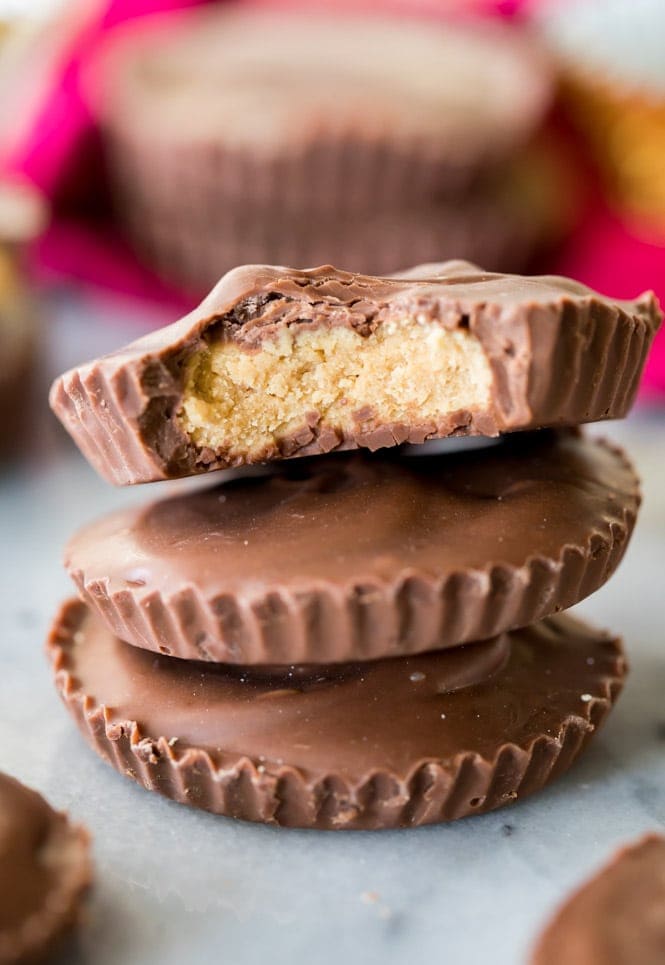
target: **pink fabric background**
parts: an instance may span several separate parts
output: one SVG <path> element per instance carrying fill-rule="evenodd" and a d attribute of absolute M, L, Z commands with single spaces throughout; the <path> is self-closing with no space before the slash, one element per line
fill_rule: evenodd
<path fill-rule="evenodd" d="M 55 215 L 49 229 L 34 247 L 31 261 L 41 276 L 65 275 L 141 297 L 168 299 L 177 311 L 191 306 L 183 296 L 166 286 L 138 264 L 120 239 L 84 220 L 68 218 L 62 214 L 64 200 L 85 185 L 98 162 L 94 120 L 81 94 L 81 75 L 102 41 L 116 26 L 151 13 L 182 9 L 208 0 L 105 0 L 97 11 L 81 22 L 66 42 L 26 134 L 1 159 L 5 175 L 29 179 L 53 202 Z M 567 274 L 615 297 L 631 297 L 652 287 L 665 304 L 665 248 L 641 240 L 631 234 L 592 189 L 589 206 L 578 229 L 552 265 L 548 263 L 547 270 Z M 454 12 L 492 13 L 511 18 L 523 12 L 528 3 L 517 1 L 500 3 L 484 0 L 470 4 L 455 0 L 420 0 L 408 4 L 408 9 L 428 16 Z M 644 379 L 644 393 L 653 396 L 665 397 L 665 332 L 660 332 Z M 404 0 L 370 0 L 364 6 L 404 7 Z"/>

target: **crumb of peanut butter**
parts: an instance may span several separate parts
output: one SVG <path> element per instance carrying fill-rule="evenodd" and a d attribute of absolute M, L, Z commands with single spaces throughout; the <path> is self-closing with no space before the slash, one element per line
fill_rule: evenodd
<path fill-rule="evenodd" d="M 372 891 L 365 891 L 360 894 L 360 900 L 365 904 L 375 906 L 377 917 L 384 921 L 390 919 L 393 914 L 392 910 L 385 904 L 380 901 L 381 896 L 378 892 Z"/>

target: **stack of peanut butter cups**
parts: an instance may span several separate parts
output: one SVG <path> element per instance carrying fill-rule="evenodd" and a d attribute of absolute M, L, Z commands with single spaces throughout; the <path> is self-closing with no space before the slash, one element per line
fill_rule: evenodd
<path fill-rule="evenodd" d="M 183 487 L 89 524 L 70 540 L 64 559 L 81 598 L 63 604 L 47 644 L 61 698 L 93 748 L 123 774 L 176 801 L 234 817 L 288 826 L 339 829 L 403 827 L 445 821 L 494 809 L 535 792 L 568 768 L 604 720 L 623 684 L 626 668 L 621 641 L 562 612 L 600 587 L 620 564 L 640 505 L 638 480 L 626 456 L 610 443 L 584 435 L 578 425 L 628 413 L 660 315 L 653 295 L 616 303 L 568 279 L 498 275 L 459 261 L 414 268 L 387 279 L 335 270 L 247 266 L 230 271 L 194 312 L 167 328 L 63 375 L 52 387 L 51 405 L 90 462 L 110 482 L 123 485 L 208 473 L 209 486 Z"/>

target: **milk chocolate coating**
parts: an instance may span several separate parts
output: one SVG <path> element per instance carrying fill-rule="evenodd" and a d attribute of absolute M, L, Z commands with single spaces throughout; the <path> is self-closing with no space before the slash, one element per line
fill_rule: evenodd
<path fill-rule="evenodd" d="M 567 616 L 554 617 L 534 626 L 454 650 L 339 667 L 243 668 L 179 661 L 129 646 L 112 635 L 82 602 L 70 600 L 57 615 L 48 645 L 59 693 L 90 744 L 106 761 L 144 786 L 184 803 L 243 819 L 320 829 L 400 827 L 444 821 L 497 808 L 537 790 L 566 769 L 605 717 L 622 684 L 625 668 L 620 642 Z"/>
<path fill-rule="evenodd" d="M 493 435 L 509 430 L 584 422 L 624 416 L 633 401 L 646 355 L 661 318 L 654 295 L 646 294 L 634 302 L 613 302 L 570 280 L 551 277 L 528 277 L 488 274 L 464 261 L 421 266 L 390 279 L 357 275 L 327 267 L 303 271 L 265 266 L 245 266 L 227 273 L 195 312 L 117 352 L 66 373 L 52 387 L 50 404 L 91 464 L 110 482 L 126 484 L 188 475 L 243 462 L 243 457 L 196 446 L 186 437 L 177 420 L 188 356 L 218 336 L 253 350 L 285 326 L 349 326 L 365 337 L 386 320 L 413 315 L 451 330 L 466 329 L 481 342 L 493 375 L 490 407 L 449 413 L 437 424 L 422 425 L 358 423 L 352 433 L 345 434 L 323 423 L 319 414 L 311 412 L 300 429 L 252 458 L 260 461 L 362 447 L 373 449 L 451 435 Z"/>
<path fill-rule="evenodd" d="M 665 960 L 665 838 L 658 835 L 647 835 L 638 842 L 619 851 L 602 870 L 568 899 L 541 936 L 531 958 L 531 965 L 651 965 L 661 965 Z"/>
<path fill-rule="evenodd" d="M 91 882 L 88 833 L 82 828 L 71 825 L 65 814 L 54 811 L 40 795 L 7 775 L 0 773 L 0 962 L 4 965 L 42 961 L 60 942 L 76 921 L 82 897 Z"/>
<path fill-rule="evenodd" d="M 337 455 L 277 463 L 269 474 L 241 473 L 215 487 L 124 510 L 88 525 L 71 539 L 64 561 L 81 595 L 120 638 L 138 646 L 185 658 L 238 663 L 323 663 L 371 659 L 445 647 L 484 638 L 571 606 L 603 584 L 623 557 L 639 505 L 638 479 L 620 449 L 563 430 L 507 436 L 500 444 L 469 452 L 413 456 L 391 452 Z"/>

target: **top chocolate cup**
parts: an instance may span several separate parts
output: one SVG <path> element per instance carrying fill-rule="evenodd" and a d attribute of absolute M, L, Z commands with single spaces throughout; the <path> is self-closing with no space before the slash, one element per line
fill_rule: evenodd
<path fill-rule="evenodd" d="M 612 301 L 569 279 L 491 274 L 463 261 L 420 266 L 389 278 L 363 276 L 327 267 L 303 271 L 271 266 L 244 266 L 227 273 L 197 309 L 176 323 L 136 341 L 124 349 L 78 367 L 57 379 L 51 390 L 51 406 L 90 462 L 110 482 L 122 485 L 186 476 L 221 468 L 358 447 L 374 449 L 454 435 L 494 435 L 512 430 L 576 424 L 625 416 L 632 403 L 650 344 L 662 318 L 652 292 L 630 302 Z"/>
<path fill-rule="evenodd" d="M 195 220 L 225 216 L 223 206 L 239 202 L 248 212 L 335 214 L 344 209 L 359 213 L 441 196 L 454 197 L 481 172 L 514 155 L 540 125 L 552 96 L 552 72 L 531 41 L 496 24 L 475 26 L 434 23 L 401 18 L 248 9 L 227 5 L 117 30 L 88 75 L 86 87 L 110 149 L 110 165 L 126 203 L 168 212 L 189 206 Z"/>

